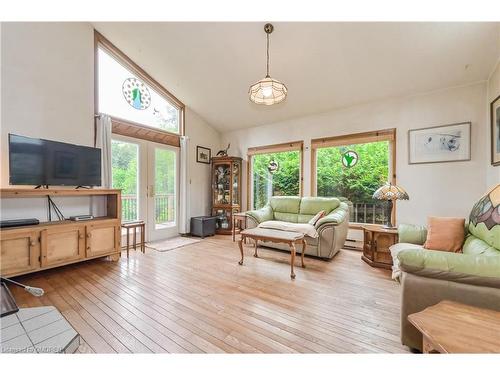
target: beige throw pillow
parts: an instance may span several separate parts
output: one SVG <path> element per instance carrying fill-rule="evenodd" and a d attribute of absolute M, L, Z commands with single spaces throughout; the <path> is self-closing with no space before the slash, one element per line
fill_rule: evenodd
<path fill-rule="evenodd" d="M 316 215 L 308 221 L 308 225 L 309 224 L 314 226 L 317 222 L 319 220 L 324 216 L 325 216 L 325 211 L 323 210 L 319 212 Z"/>
<path fill-rule="evenodd" d="M 461 218 L 447 217 L 428 217 L 428 230 L 426 242 L 425 242 L 423 247 L 426 249 L 438 250 L 452 252 L 461 252 L 465 237 L 465 219 Z"/>

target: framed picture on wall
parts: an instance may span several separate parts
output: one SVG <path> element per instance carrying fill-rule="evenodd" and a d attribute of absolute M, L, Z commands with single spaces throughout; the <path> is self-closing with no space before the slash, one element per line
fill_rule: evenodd
<path fill-rule="evenodd" d="M 491 164 L 495 166 L 500 166 L 500 94 L 491 104 L 491 115 L 490 113 L 491 120 Z"/>
<path fill-rule="evenodd" d="M 435 163 L 445 162 L 466 161 L 471 160 L 471 122 L 460 123 L 417 129 L 411 129 L 408 133 L 408 160 L 409 164 Z"/>
<path fill-rule="evenodd" d="M 200 163 L 209 164 L 210 164 L 211 158 L 211 149 L 209 148 L 204 147 L 200 146 L 197 146 L 197 154 L 196 161 Z"/>

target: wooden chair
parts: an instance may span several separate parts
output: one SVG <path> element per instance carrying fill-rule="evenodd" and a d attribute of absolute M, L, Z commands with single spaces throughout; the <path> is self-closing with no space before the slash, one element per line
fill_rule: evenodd
<path fill-rule="evenodd" d="M 133 229 L 133 241 L 132 245 L 135 251 L 137 249 L 137 245 L 140 245 L 140 249 L 142 253 L 145 253 L 145 225 L 144 221 L 140 220 L 138 221 L 126 222 L 122 223 L 122 228 L 126 229 L 126 242 L 127 258 L 129 257 L 130 241 L 130 229 Z M 137 243 L 137 228 L 140 232 L 140 241 L 141 242 Z"/>

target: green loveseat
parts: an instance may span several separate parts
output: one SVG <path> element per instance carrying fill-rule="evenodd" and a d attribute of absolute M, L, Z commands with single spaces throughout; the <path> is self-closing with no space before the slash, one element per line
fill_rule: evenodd
<path fill-rule="evenodd" d="M 317 222 L 315 226 L 318 235 L 317 239 L 306 236 L 306 241 L 307 245 L 305 254 L 330 259 L 343 247 L 347 235 L 349 222 L 349 206 L 350 202 L 344 198 L 301 197 L 289 196 L 276 196 L 271 198 L 267 205 L 259 210 L 247 211 L 249 228 L 254 227 L 266 221 L 278 220 L 293 223 L 306 223 L 323 209 L 326 215 Z M 267 242 L 262 242 L 263 245 L 284 250 L 289 250 L 289 246 Z M 302 253 L 302 246 L 297 246 L 297 252 Z"/>
<path fill-rule="evenodd" d="M 426 239 L 427 234 L 426 227 L 401 224 L 398 229 L 400 243 L 392 248 L 395 264 L 399 263 L 400 272 L 396 274 L 402 285 L 401 326 L 401 338 L 403 345 L 422 351 L 422 337 L 418 330 L 407 320 L 408 315 L 418 312 L 443 300 L 451 300 L 466 304 L 500 311 L 500 185 L 483 197 L 474 207 L 466 227 L 466 236 L 463 247 L 463 253 L 453 253 L 436 250 L 425 250 L 422 246 Z"/>

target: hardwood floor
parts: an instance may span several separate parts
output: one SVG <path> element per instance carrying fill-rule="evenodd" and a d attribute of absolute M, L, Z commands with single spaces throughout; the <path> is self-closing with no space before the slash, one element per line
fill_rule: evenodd
<path fill-rule="evenodd" d="M 16 278 L 22 282 L 45 289 L 46 295 L 36 298 L 15 287 L 10 288 L 20 307 L 55 305 L 80 334 L 83 340 L 78 352 L 117 353 L 147 353 L 151 352 L 192 353 L 334 353 L 407 352 L 399 340 L 399 286 L 391 280 L 389 271 L 372 268 L 360 260 L 360 252 L 342 250 L 331 262 L 306 257 L 306 270 L 296 266 L 297 279 L 290 280 L 289 253 L 265 249 L 259 249 L 259 260 L 253 257 L 253 246 L 245 246 L 245 265 L 238 266 L 239 251 L 236 243 L 231 242 L 230 236 L 216 236 L 179 249 L 163 252 L 147 249 L 146 254 L 132 251 L 129 260 L 124 256 L 117 262 L 96 260 Z"/>

